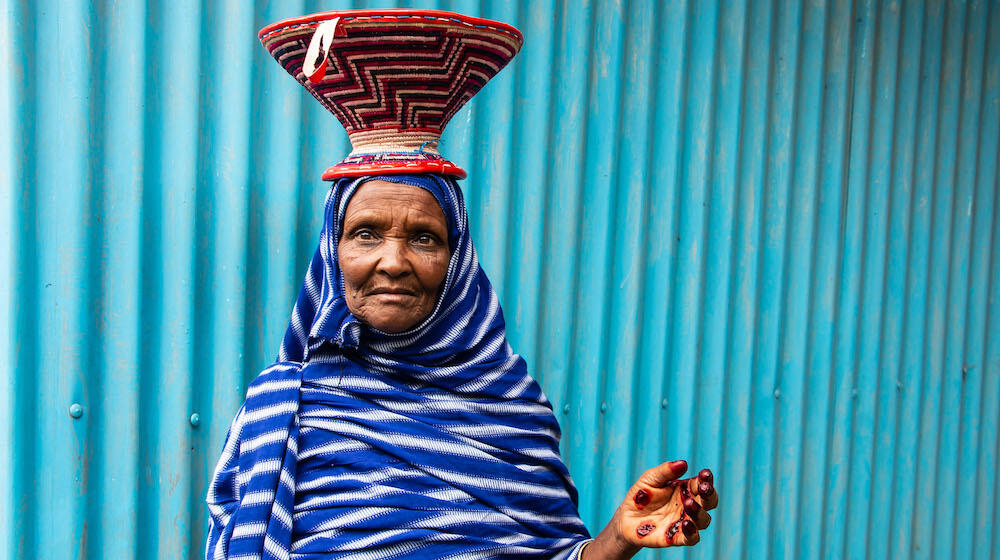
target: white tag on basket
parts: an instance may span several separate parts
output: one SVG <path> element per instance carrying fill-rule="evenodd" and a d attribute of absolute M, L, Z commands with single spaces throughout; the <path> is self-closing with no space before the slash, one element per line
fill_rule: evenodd
<path fill-rule="evenodd" d="M 319 24 L 311 39 L 303 64 L 302 70 L 305 76 L 314 84 L 320 82 L 325 75 L 330 50 L 341 18 L 337 17 Z"/>

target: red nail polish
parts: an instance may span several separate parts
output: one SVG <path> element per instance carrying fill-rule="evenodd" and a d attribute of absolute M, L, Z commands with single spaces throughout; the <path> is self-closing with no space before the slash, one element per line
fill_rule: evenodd
<path fill-rule="evenodd" d="M 686 536 L 690 536 L 694 534 L 696 529 L 695 525 L 689 520 L 685 519 L 681 521 L 681 529 Z"/>
<path fill-rule="evenodd" d="M 686 460 L 678 460 L 676 461 L 672 461 L 669 465 L 675 474 L 679 476 L 680 475 L 687 471 L 688 466 Z"/>
<path fill-rule="evenodd" d="M 705 482 L 701 482 L 698 487 L 698 495 L 702 496 L 706 496 L 711 494 L 714 488 L 713 488 L 712 484 Z"/>
<path fill-rule="evenodd" d="M 709 483 L 713 483 L 713 474 L 710 469 L 702 469 L 699 473 L 698 478 L 701 480 Z"/>
<path fill-rule="evenodd" d="M 686 498 L 683 502 L 683 506 L 685 511 L 689 514 L 693 515 L 697 514 L 700 509 L 700 507 L 694 499 L 690 498 Z"/>

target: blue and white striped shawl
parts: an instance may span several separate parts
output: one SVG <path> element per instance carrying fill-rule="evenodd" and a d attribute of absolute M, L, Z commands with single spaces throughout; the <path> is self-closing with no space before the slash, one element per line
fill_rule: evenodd
<path fill-rule="evenodd" d="M 432 314 L 416 328 L 401 334 L 384 334 L 360 323 L 347 309 L 336 250 L 347 203 L 364 179 L 343 179 L 330 188 L 319 246 L 293 311 L 277 362 L 262 372 L 250 386 L 244 403 L 232 425 L 207 496 L 211 517 L 206 559 L 264 558 L 568 558 L 576 556 L 589 536 L 576 511 L 577 493 L 558 452 L 559 427 L 538 384 L 527 374 L 525 362 L 507 344 L 503 317 L 495 292 L 481 269 L 469 233 L 465 205 L 457 183 L 434 175 L 377 177 L 423 188 L 435 195 L 448 220 L 451 259 L 441 296 Z"/>

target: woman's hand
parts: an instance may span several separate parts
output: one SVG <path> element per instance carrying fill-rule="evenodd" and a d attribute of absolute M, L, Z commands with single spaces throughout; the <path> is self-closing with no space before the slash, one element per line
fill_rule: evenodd
<path fill-rule="evenodd" d="M 718 505 L 718 495 L 714 487 L 714 477 L 709 469 L 704 469 L 695 477 L 678 479 L 687 469 L 686 461 L 675 461 L 662 464 L 646 471 L 632 487 L 606 527 L 583 551 L 583 560 L 597 560 L 629 558 L 644 547 L 691 546 L 700 540 L 699 532 L 709 525 L 711 517 L 707 512 Z"/>
<path fill-rule="evenodd" d="M 710 469 L 704 469 L 694 478 L 677 479 L 688 469 L 685 461 L 676 461 L 658 466 L 646 471 L 629 491 L 628 495 L 616 513 L 619 532 L 624 539 L 637 546 L 656 547 L 693 545 L 700 540 L 699 531 L 708 527 L 712 517 L 706 512 L 718 505 L 718 495 L 714 487 L 714 478 Z"/>

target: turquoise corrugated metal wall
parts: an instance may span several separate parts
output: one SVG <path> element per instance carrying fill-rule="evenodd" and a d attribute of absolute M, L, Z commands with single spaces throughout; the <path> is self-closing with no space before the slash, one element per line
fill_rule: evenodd
<path fill-rule="evenodd" d="M 527 37 L 522 54 L 450 125 L 442 149 L 471 173 L 465 185 L 482 262 L 502 296 L 514 348 L 524 355 L 553 402 L 564 429 L 563 453 L 581 489 L 581 515 L 598 531 L 639 471 L 664 459 L 683 457 L 716 470 L 723 501 L 701 544 L 689 552 L 643 553 L 648 558 L 1000 558 L 998 475 L 1000 408 L 1000 3 L 836 1 L 543 2 L 432 2 L 419 4 L 513 22 Z M 266 56 L 254 33 L 267 22 L 312 11 L 358 7 L 341 2 L 201 2 L 197 0 L 4 2 L 0 11 L 0 222 L 0 313 L 8 326 L 0 348 L 10 365 L 0 369 L 0 479 L 10 481 L 0 500 L 0 556 L 23 558 L 198 557 L 203 543 L 205 483 L 248 381 L 273 357 L 320 226 L 323 168 L 349 151 L 341 126 Z"/>

